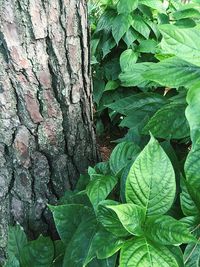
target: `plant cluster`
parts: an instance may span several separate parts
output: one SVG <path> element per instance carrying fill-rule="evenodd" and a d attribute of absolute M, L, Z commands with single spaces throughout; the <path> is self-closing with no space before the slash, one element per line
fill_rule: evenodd
<path fill-rule="evenodd" d="M 36 241 L 28 241 L 22 229 L 18 226 L 10 228 L 6 267 L 50 267 L 86 267 L 187 267 L 200 266 L 200 161 L 200 11 L 200 4 L 197 0 L 187 4 L 171 1 L 167 4 L 157 0 L 119 1 L 103 0 L 99 4 L 94 1 L 90 3 L 92 30 L 92 58 L 94 81 L 94 95 L 99 121 L 104 112 L 107 112 L 113 122 L 129 129 L 127 135 L 119 141 L 107 162 L 98 163 L 94 168 L 90 167 L 86 175 L 81 175 L 74 191 L 68 191 L 56 206 L 49 206 L 52 212 L 57 230 L 61 239 L 53 242 L 50 238 L 40 236 Z"/>

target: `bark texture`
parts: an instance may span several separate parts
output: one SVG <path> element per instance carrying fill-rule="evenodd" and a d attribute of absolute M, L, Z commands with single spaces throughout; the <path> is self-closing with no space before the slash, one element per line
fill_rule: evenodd
<path fill-rule="evenodd" d="M 7 240 L 7 230 L 10 223 L 19 222 L 29 233 L 35 234 L 49 231 L 51 227 L 51 216 L 46 207 L 46 203 L 55 203 L 65 190 L 73 187 L 80 173 L 84 171 L 88 165 L 93 164 L 97 158 L 94 131 L 92 123 L 92 107 L 90 77 L 90 73 L 87 19 L 86 5 L 84 0 L 0 0 L 0 139 L 0 263 L 3 259 Z"/>

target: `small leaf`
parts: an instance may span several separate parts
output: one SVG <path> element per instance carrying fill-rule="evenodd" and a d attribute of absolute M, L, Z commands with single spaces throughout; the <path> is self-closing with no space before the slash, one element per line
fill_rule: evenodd
<path fill-rule="evenodd" d="M 108 81 L 105 87 L 104 92 L 107 91 L 109 91 L 117 89 L 119 87 L 119 83 L 117 81 L 113 81 L 111 80 L 109 81 Z"/>

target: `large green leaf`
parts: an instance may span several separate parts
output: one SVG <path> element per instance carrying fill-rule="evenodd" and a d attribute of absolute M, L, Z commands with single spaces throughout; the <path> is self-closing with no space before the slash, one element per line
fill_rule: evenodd
<path fill-rule="evenodd" d="M 142 227 L 145 221 L 145 212 L 144 208 L 142 208 L 136 205 L 132 204 L 128 203 L 130 204 L 125 204 L 117 205 L 105 206 L 108 208 L 114 211 L 117 215 L 124 228 L 132 235 L 141 236 L 143 232 Z"/>
<path fill-rule="evenodd" d="M 106 198 L 116 185 L 117 183 L 117 178 L 113 176 L 107 176 L 99 174 L 95 174 L 97 175 L 93 175 L 93 178 L 88 185 L 86 189 L 87 193 L 88 196 L 90 200 L 94 207 L 95 208 L 96 208 L 100 201 L 105 200 Z"/>
<path fill-rule="evenodd" d="M 34 267 L 49 267 L 53 263 L 54 253 L 54 248 L 53 243 L 50 238 L 41 236 L 36 240 L 32 241 L 25 245 L 25 246 L 21 252 L 20 257 L 21 267 L 25 267 L 29 266 Z"/>
<path fill-rule="evenodd" d="M 177 245 L 184 243 L 188 243 L 192 241 L 195 241 L 195 237 L 190 233 L 188 227 L 187 229 L 187 224 L 184 223 L 176 220 L 173 218 L 169 216 L 155 216 L 157 217 L 152 217 L 148 219 L 147 219 L 146 223 L 145 232 L 146 236 L 153 241 L 161 244 L 162 245 Z"/>
<path fill-rule="evenodd" d="M 116 267 L 116 265 L 117 255 L 115 255 L 111 257 L 103 260 L 100 260 L 96 258 L 91 261 L 87 266 L 88 267 Z"/>
<path fill-rule="evenodd" d="M 199 67 L 185 61 L 176 57 L 171 57 L 158 63 L 150 65 L 149 67 L 144 74 L 144 77 L 148 80 L 150 80 L 160 84 L 164 86 L 173 87 L 177 88 L 181 86 L 189 87 L 194 84 L 196 84 L 199 80 L 200 73 L 200 69 Z"/>
<path fill-rule="evenodd" d="M 163 4 L 161 0 L 140 0 L 139 3 L 145 5 L 149 7 L 157 10 L 162 13 L 166 12 L 165 11 L 164 5 Z"/>
<path fill-rule="evenodd" d="M 200 111 L 200 104 L 199 106 L 200 100 L 200 86 L 193 86 L 189 91 L 187 95 L 187 100 L 188 106 L 186 110 L 186 116 L 190 126 L 190 133 L 193 144 L 195 144 L 195 143 L 200 136 L 200 115 L 199 117 Z"/>
<path fill-rule="evenodd" d="M 12 254 L 13 255 L 9 255 L 9 258 L 3 266 L 4 267 L 20 267 L 20 264 L 18 259 Z"/>
<path fill-rule="evenodd" d="M 193 18 L 200 19 L 200 14 L 199 10 L 196 10 L 198 9 L 191 7 L 186 8 L 188 7 L 180 9 L 179 10 L 173 13 L 173 17 L 177 20 L 189 18 Z"/>
<path fill-rule="evenodd" d="M 130 13 L 137 8 L 138 4 L 138 0 L 119 0 L 117 7 L 118 13 Z"/>
<path fill-rule="evenodd" d="M 188 267 L 196 267 L 200 266 L 200 244 L 196 243 L 197 244 L 189 244 L 186 248 L 184 254 L 184 261 L 185 265 L 183 266 Z"/>
<path fill-rule="evenodd" d="M 117 44 L 123 36 L 127 31 L 131 25 L 132 21 L 132 16 L 129 14 L 121 14 L 117 16 L 116 17 L 113 22 L 112 27 L 112 34 Z"/>
<path fill-rule="evenodd" d="M 181 103 L 173 103 L 173 102 L 167 105 L 166 105 L 155 113 L 143 130 L 143 133 L 148 134 L 150 130 L 154 136 L 159 138 L 170 139 L 181 139 L 186 137 L 189 136 L 190 130 L 189 132 L 189 127 L 185 114 L 186 105 Z"/>
<path fill-rule="evenodd" d="M 107 200 L 101 202 L 98 207 L 97 218 L 98 221 L 110 232 L 117 236 L 122 237 L 129 236 L 130 234 L 123 226 L 119 219 L 117 215 L 114 211 L 107 207 L 108 205 L 111 206 L 111 205 L 115 206 L 119 204 L 118 202 L 109 200 Z"/>
<path fill-rule="evenodd" d="M 120 259 L 120 267 L 174 267 L 178 267 L 178 264 L 175 258 L 172 254 L 168 249 L 169 248 L 159 245 L 160 246 L 155 246 L 152 242 L 148 241 L 144 238 L 136 238 L 125 243 L 121 250 Z"/>
<path fill-rule="evenodd" d="M 148 216 L 153 215 L 159 215 L 163 214 L 167 212 L 171 206 L 174 200 L 176 188 L 174 171 L 171 163 L 169 159 L 164 151 L 160 146 L 158 142 L 152 137 L 150 141 L 134 162 L 131 168 L 127 178 L 126 189 L 126 196 L 127 202 L 135 204 L 145 208 L 146 212 Z"/>
<path fill-rule="evenodd" d="M 9 229 L 8 235 L 8 239 L 7 252 L 9 257 L 12 255 L 16 256 L 17 260 L 18 258 L 19 260 L 21 251 L 23 248 L 27 243 L 27 239 L 26 235 L 23 230 L 19 225 L 17 225 L 13 227 L 11 226 Z"/>
<path fill-rule="evenodd" d="M 76 204 L 65 204 L 67 205 L 51 206 L 50 207 L 51 211 L 52 211 L 57 230 L 61 239 L 64 243 L 64 244 L 68 244 L 73 237 L 74 234 L 82 220 L 83 216 L 83 214 L 88 214 L 90 210 L 86 208 L 82 205 Z"/>
<path fill-rule="evenodd" d="M 68 267 L 81 266 L 85 267 L 95 256 L 95 251 L 93 251 L 92 243 L 98 228 L 98 225 L 95 217 L 91 215 L 87 216 L 85 216 L 81 223 L 79 225 L 76 231 L 74 232 L 73 237 L 69 243 L 66 249 L 63 263 L 63 267 L 67 266 Z"/>
<path fill-rule="evenodd" d="M 165 25 L 161 25 L 160 28 L 162 34 L 164 38 L 163 39 L 161 43 L 161 46 L 164 52 L 169 54 L 173 54 L 180 58 L 185 60 L 195 65 L 200 66 L 200 29 L 199 27 L 189 28 L 180 28 L 174 25 L 167 24 Z"/>
<path fill-rule="evenodd" d="M 110 168 L 114 175 L 118 175 L 129 163 L 134 161 L 138 155 L 140 151 L 140 150 L 139 146 L 138 146 L 132 142 L 122 142 L 116 146 L 112 152 L 109 160 Z"/>

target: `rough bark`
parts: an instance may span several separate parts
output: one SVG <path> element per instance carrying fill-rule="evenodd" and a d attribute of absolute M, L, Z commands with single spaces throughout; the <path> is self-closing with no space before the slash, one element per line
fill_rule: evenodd
<path fill-rule="evenodd" d="M 88 165 L 93 164 L 97 158 L 94 133 L 92 122 L 92 108 L 90 78 L 90 73 L 87 19 L 85 0 L 0 0 L 0 17 L 1 21 L 0 36 L 0 263 L 3 258 L 7 239 L 7 230 L 9 224 L 17 222 L 24 226 L 27 231 L 35 236 L 39 232 L 48 232 L 51 227 L 51 217 L 46 206 L 47 203 L 55 203 L 65 190 L 73 187 L 80 173 L 84 171 Z"/>

